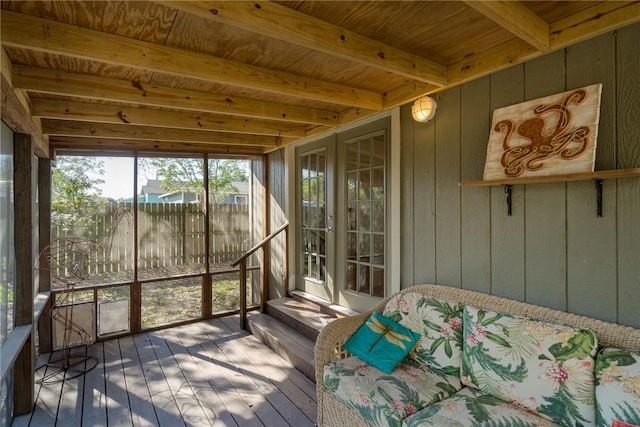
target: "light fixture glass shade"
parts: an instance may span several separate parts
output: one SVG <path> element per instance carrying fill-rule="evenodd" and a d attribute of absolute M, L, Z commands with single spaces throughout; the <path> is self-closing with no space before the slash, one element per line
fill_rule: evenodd
<path fill-rule="evenodd" d="M 437 106 L 436 101 L 432 98 L 428 96 L 424 96 L 413 102 L 412 108 L 412 115 L 414 120 L 422 123 L 427 122 L 433 118 L 435 114 Z"/>

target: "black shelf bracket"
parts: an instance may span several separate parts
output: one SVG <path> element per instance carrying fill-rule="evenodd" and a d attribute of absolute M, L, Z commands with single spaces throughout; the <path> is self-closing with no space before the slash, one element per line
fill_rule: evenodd
<path fill-rule="evenodd" d="M 603 180 L 601 179 L 596 179 L 595 181 L 595 185 L 597 193 L 597 217 L 602 217 L 603 215 Z"/>
<path fill-rule="evenodd" d="M 512 216 L 512 185 L 508 184 L 504 186 L 504 190 L 506 194 L 507 212 L 508 216 Z"/>

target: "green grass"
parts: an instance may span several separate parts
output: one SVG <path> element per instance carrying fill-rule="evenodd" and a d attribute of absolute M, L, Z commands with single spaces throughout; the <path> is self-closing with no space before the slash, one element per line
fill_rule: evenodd
<path fill-rule="evenodd" d="M 202 317 L 202 303 L 201 278 L 185 278 L 157 283 L 142 284 L 142 327 L 147 328 Z M 214 275 L 212 286 L 212 310 L 213 314 L 239 309 L 239 280 L 236 274 Z M 131 298 L 129 286 L 115 286 L 96 290 L 98 303 L 128 300 Z M 78 290 L 73 293 L 73 299 L 74 303 L 93 301 L 93 291 Z M 247 300 L 251 305 L 251 286 L 249 277 L 247 293 Z M 57 294 L 57 299 L 60 304 L 66 294 Z"/>

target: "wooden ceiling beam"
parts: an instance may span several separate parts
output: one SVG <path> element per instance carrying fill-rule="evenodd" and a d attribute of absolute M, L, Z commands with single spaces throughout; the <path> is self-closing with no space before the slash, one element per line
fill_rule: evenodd
<path fill-rule="evenodd" d="M 200 2 L 190 1 L 186 2 L 162 1 L 167 6 L 207 19 L 212 20 L 318 51 L 343 58 L 416 80 L 440 86 L 447 85 L 447 68 L 443 65 L 367 37 L 276 3 L 267 1 L 252 2 L 242 1 L 212 1 Z"/>
<path fill-rule="evenodd" d="M 297 75 L 219 58 L 210 55 L 168 47 L 121 36 L 4 10 L 1 16 L 1 38 L 6 46 L 74 57 L 94 61 L 130 67 L 136 67 L 155 72 L 196 79 L 313 100 L 376 110 L 382 110 L 382 95 L 377 93 Z"/>
<path fill-rule="evenodd" d="M 550 51 L 550 28 L 548 23 L 519 1 L 486 1 L 468 0 L 464 2 L 470 7 L 542 52 L 546 52 Z"/>
<path fill-rule="evenodd" d="M 195 143 L 155 140 L 108 139 L 104 138 L 66 137 L 52 136 L 50 140 L 51 149 L 59 153 L 71 152 L 78 154 L 96 155 L 101 153 L 114 155 L 115 154 L 131 155 L 134 151 L 142 155 L 147 154 L 169 153 L 178 154 L 207 153 L 211 155 L 219 155 L 227 157 L 251 157 L 263 154 L 263 148 L 256 146 L 245 146 L 217 144 Z"/>
<path fill-rule="evenodd" d="M 29 106 L 26 98 L 20 94 L 18 90 L 13 87 L 12 74 L 12 69 L 13 65 L 5 51 L 4 48 L 0 47 L 1 59 L 1 67 L 0 86 L 1 102 L 0 113 L 2 119 L 13 132 L 31 135 L 35 153 L 42 158 L 49 158 L 49 147 L 47 138 L 43 134 L 39 123 L 31 117 Z"/>
<path fill-rule="evenodd" d="M 550 46 L 552 51 L 560 49 L 640 21 L 640 2 L 604 2 L 550 25 Z M 518 37 L 493 48 L 467 58 L 449 66 L 449 88 L 496 72 L 509 67 L 543 55 L 541 51 Z M 443 89 L 415 82 L 412 82 L 393 90 L 385 95 L 385 108 L 389 105 L 401 105 L 419 97 L 437 92 Z"/>
<path fill-rule="evenodd" d="M 203 92 L 191 91 L 142 83 L 135 81 L 113 79 L 90 75 L 69 73 L 41 68 L 17 65 L 13 69 L 13 81 L 15 87 L 34 92 L 107 101 L 132 103 L 142 105 L 230 115 L 288 122 L 333 126 L 338 124 L 337 114 L 330 111 L 307 108 L 289 105 Z"/>
<path fill-rule="evenodd" d="M 156 140 L 182 142 L 202 143 L 232 145 L 241 145 L 267 147 L 276 147 L 282 144 L 283 139 L 278 137 L 217 132 L 202 131 L 144 126 L 138 126 L 123 124 L 98 123 L 77 121 L 42 119 L 42 133 L 53 136 L 77 136 L 91 138 L 124 139 L 131 140 Z"/>
<path fill-rule="evenodd" d="M 640 2 L 636 1 L 630 2 L 609 2 L 605 1 L 597 4 L 587 9 L 551 24 L 550 32 L 552 49 L 559 49 L 614 30 L 625 26 L 640 22 Z"/>
<path fill-rule="evenodd" d="M 192 129 L 204 131 L 227 132 L 300 138 L 306 137 L 305 127 L 299 125 L 294 125 L 281 122 L 269 122 L 257 119 L 247 119 L 202 113 L 175 111 L 168 111 L 139 107 L 125 106 L 109 104 L 98 104 L 56 99 L 34 98 L 31 102 L 31 114 L 35 117 L 103 123 L 125 124 L 186 129 Z"/>

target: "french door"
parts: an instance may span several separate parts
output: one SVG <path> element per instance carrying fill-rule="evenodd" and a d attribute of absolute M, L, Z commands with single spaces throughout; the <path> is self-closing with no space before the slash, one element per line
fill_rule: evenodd
<path fill-rule="evenodd" d="M 366 310 L 387 295 L 388 281 L 387 257 L 389 218 L 387 213 L 389 180 L 388 172 L 390 119 L 386 118 L 354 129 L 336 134 L 297 148 L 296 153 L 297 258 L 297 276 L 296 287 L 326 300 L 360 311 Z"/>
<path fill-rule="evenodd" d="M 329 190 L 333 188 L 334 164 L 334 137 L 331 136 L 296 149 L 296 191 L 298 227 L 297 242 L 297 273 L 296 288 L 310 293 L 328 301 L 334 301 L 334 284 L 335 246 L 333 229 L 334 215 L 333 191 Z"/>

